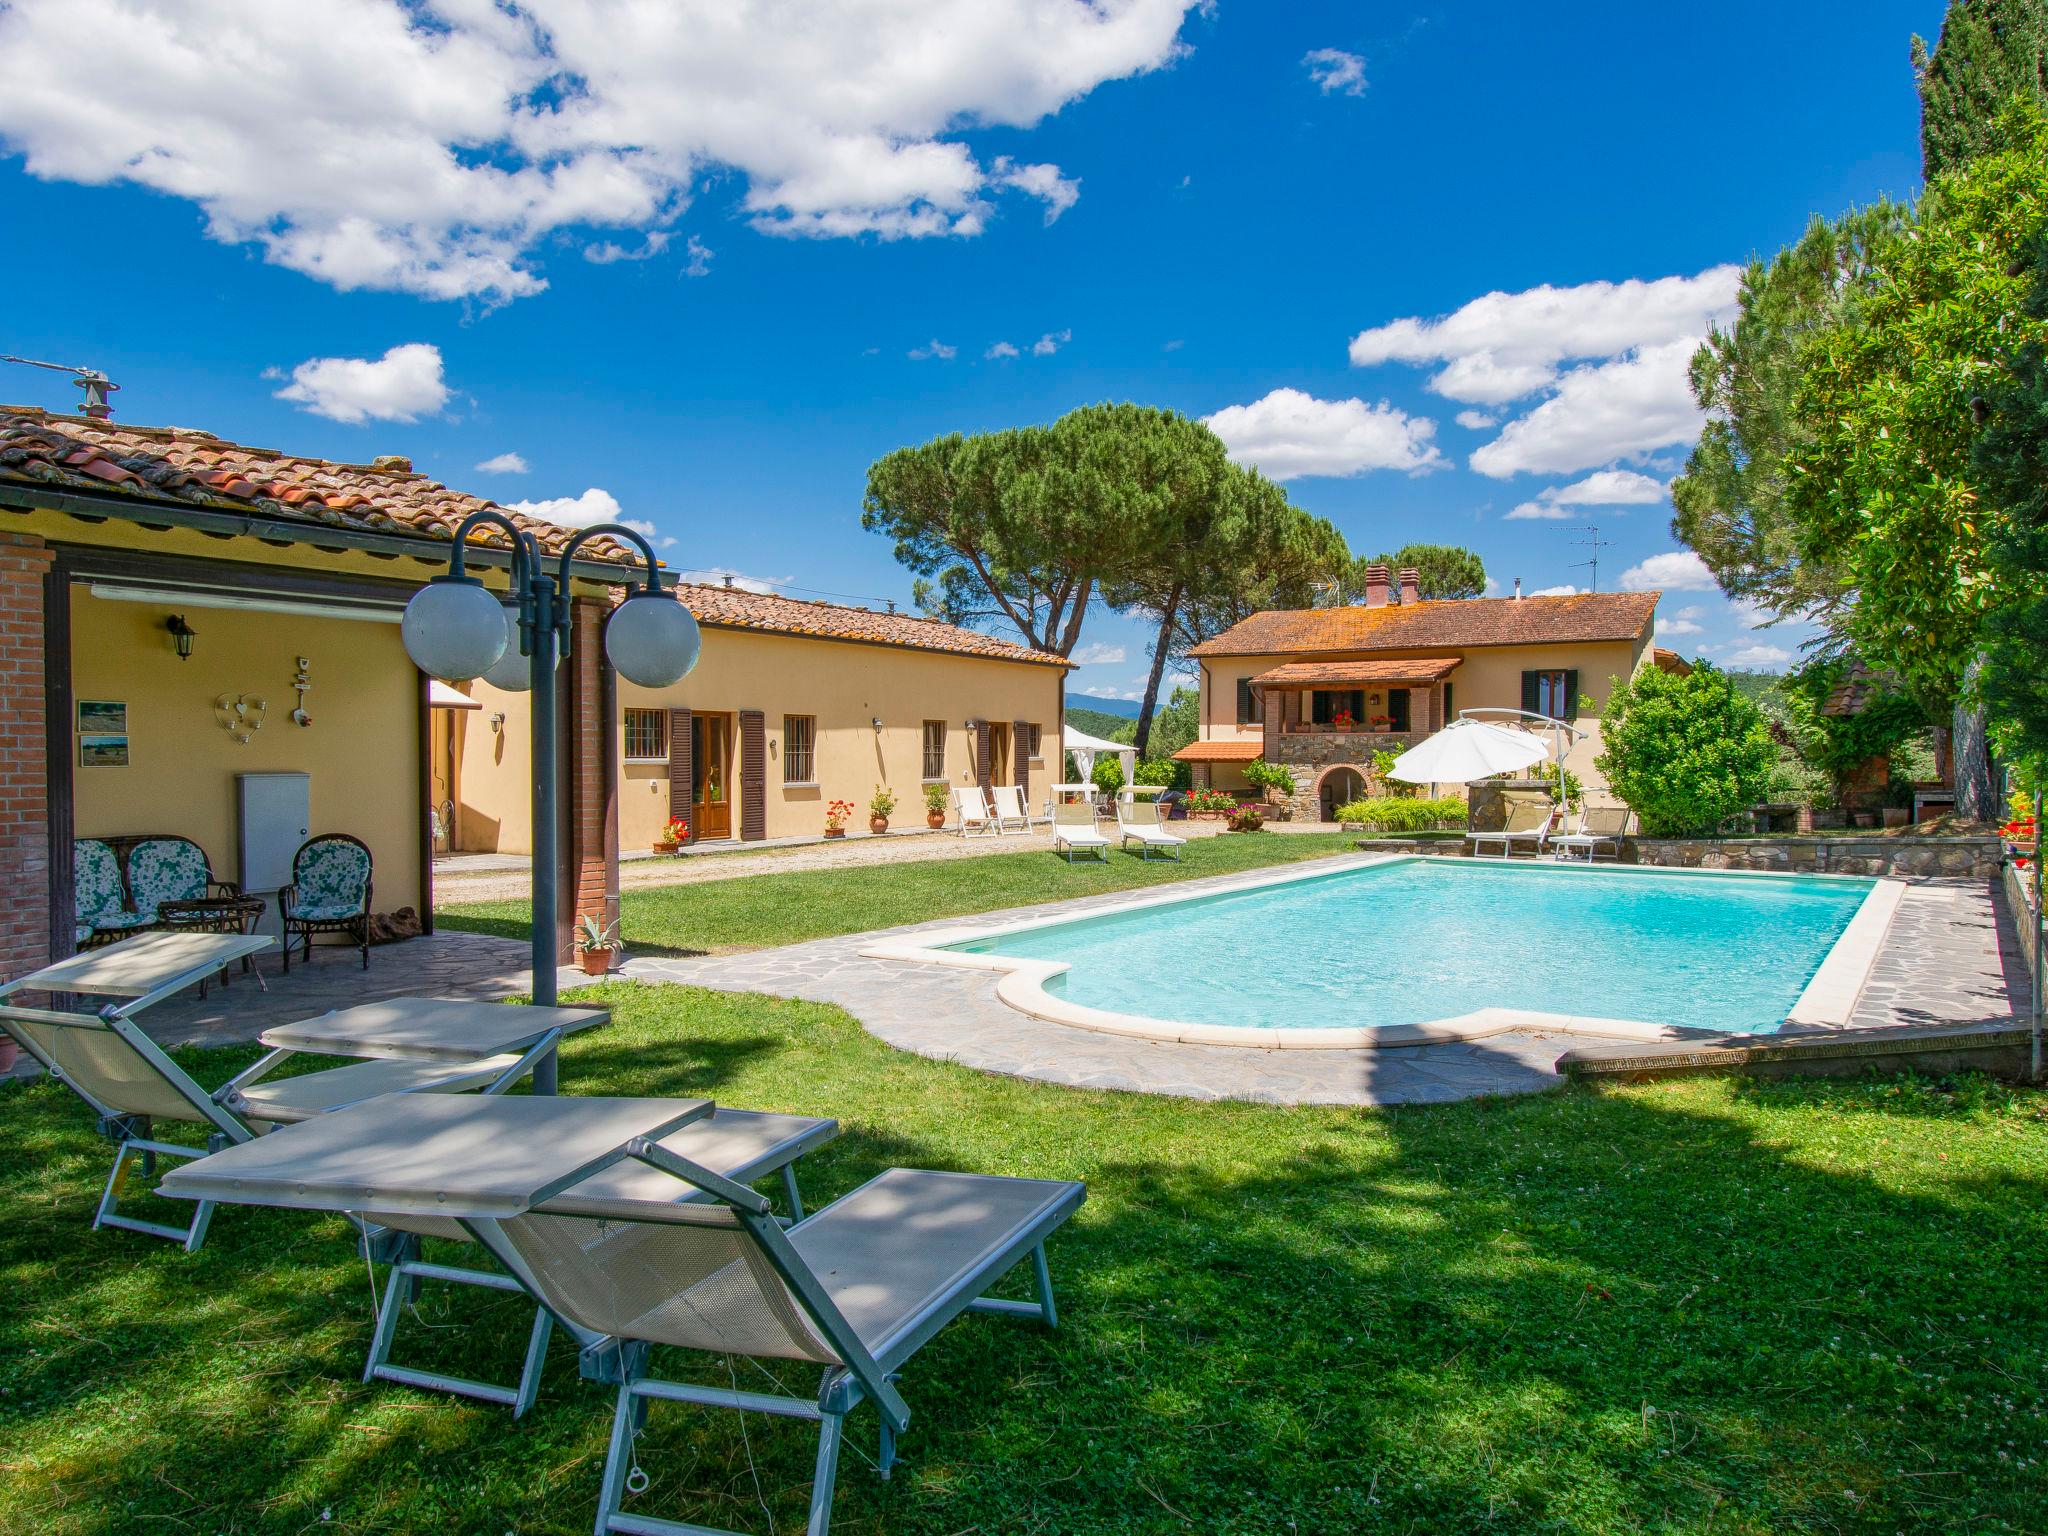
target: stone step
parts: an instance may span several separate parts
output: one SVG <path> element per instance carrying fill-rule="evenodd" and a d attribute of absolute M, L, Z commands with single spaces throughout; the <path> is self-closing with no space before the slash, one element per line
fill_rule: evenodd
<path fill-rule="evenodd" d="M 1977 1070 L 2010 1080 L 2026 1081 L 2032 1069 L 2031 1031 L 2025 1022 L 2001 1022 L 1960 1028 L 1837 1030 L 1626 1046 L 1580 1047 L 1559 1056 L 1555 1069 L 1575 1082 L 1639 1082 L 1665 1077 L 1737 1072 L 1766 1077 L 1805 1076 L 1851 1076 L 1909 1070 L 1937 1074 Z"/>

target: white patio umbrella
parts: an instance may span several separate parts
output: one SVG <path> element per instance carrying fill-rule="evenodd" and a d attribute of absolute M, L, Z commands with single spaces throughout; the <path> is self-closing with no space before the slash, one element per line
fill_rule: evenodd
<path fill-rule="evenodd" d="M 1463 717 L 1399 756 L 1388 769 L 1388 776 L 1409 783 L 1468 783 L 1526 768 L 1549 757 L 1549 751 L 1535 735 Z"/>

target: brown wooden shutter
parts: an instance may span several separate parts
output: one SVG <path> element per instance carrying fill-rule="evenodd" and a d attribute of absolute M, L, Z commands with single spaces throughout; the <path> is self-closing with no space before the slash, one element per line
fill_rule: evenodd
<path fill-rule="evenodd" d="M 975 758 L 977 782 L 986 794 L 992 787 L 991 758 L 991 728 L 987 720 L 976 720 L 973 724 L 975 739 Z"/>
<path fill-rule="evenodd" d="M 1013 721 L 1013 756 L 1015 771 L 1015 784 L 1019 788 L 1024 804 L 1029 805 L 1030 722 Z"/>
<path fill-rule="evenodd" d="M 692 729 L 692 712 L 687 709 L 671 709 L 668 713 L 668 771 L 670 816 L 685 816 L 689 823 L 688 841 L 694 843 L 699 838 L 694 809 L 694 775 Z"/>
<path fill-rule="evenodd" d="M 740 780 L 739 789 L 740 837 L 742 841 L 762 840 L 765 836 L 765 728 L 763 712 L 757 709 L 739 711 L 740 751 Z"/>

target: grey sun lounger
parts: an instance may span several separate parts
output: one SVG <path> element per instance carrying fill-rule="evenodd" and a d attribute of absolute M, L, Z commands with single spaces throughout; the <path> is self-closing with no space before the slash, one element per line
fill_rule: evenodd
<path fill-rule="evenodd" d="M 508 1406 L 518 1418 L 534 1403 L 553 1324 L 546 1306 L 537 1306 L 518 1381 L 508 1386 L 390 1363 L 402 1312 L 423 1279 L 517 1292 L 521 1281 L 509 1274 L 428 1262 L 421 1257 L 421 1238 L 467 1243 L 474 1241 L 459 1221 L 437 1216 L 368 1212 L 364 1240 L 366 1257 L 388 1261 L 389 1271 L 364 1377 L 453 1393 Z M 736 1184 L 745 1185 L 779 1174 L 791 1220 L 801 1221 L 805 1213 L 794 1167 L 799 1158 L 840 1134 L 834 1119 L 721 1108 L 661 1139 L 662 1149 L 711 1169 Z M 699 1191 L 645 1164 L 627 1160 L 589 1177 L 570 1191 L 579 1196 L 658 1203 L 706 1199 Z"/>
<path fill-rule="evenodd" d="M 1506 815 L 1502 828 L 1489 831 L 1467 833 L 1473 857 L 1477 858 L 1487 844 L 1498 843 L 1503 858 L 1511 855 L 1517 843 L 1529 843 L 1532 853 L 1540 855 L 1544 849 L 1552 816 L 1552 807 L 1548 799 L 1515 798 L 1507 801 Z"/>
<path fill-rule="evenodd" d="M 583 1375 L 617 1387 L 610 1446 L 599 1494 L 596 1532 L 720 1536 L 713 1528 L 628 1513 L 637 1436 L 654 1401 L 794 1417 L 820 1426 L 807 1533 L 826 1536 L 847 1414 L 872 1399 L 882 1420 L 879 1470 L 886 1477 L 911 1414 L 894 1380 L 918 1349 L 964 1311 L 981 1311 L 1057 1324 L 1044 1245 L 1086 1198 L 1081 1183 L 892 1169 L 785 1231 L 762 1195 L 666 1149 L 662 1139 L 710 1110 L 702 1101 L 506 1098 L 377 1100 L 186 1165 L 165 1178 L 164 1192 L 201 1200 L 335 1210 L 395 1208 L 456 1219 L 489 1250 L 579 1343 Z M 810 1363 L 821 1370 L 814 1398 L 666 1380 L 650 1370 L 655 1347 Z M 649 1199 L 581 1187 L 627 1159 L 690 1187 L 700 1200 Z M 987 1289 L 1028 1257 L 1033 1262 L 1036 1301 L 988 1298 Z"/>
<path fill-rule="evenodd" d="M 98 1015 L 26 1007 L 9 1000 L 0 1003 L 0 1025 L 55 1079 L 69 1087 L 96 1115 L 98 1132 L 116 1147 L 114 1164 L 94 1216 L 93 1228 L 110 1227 L 167 1239 L 194 1251 L 201 1247 L 214 1207 L 203 1201 L 186 1227 L 180 1228 L 121 1214 L 118 1205 L 137 1165 L 147 1178 L 160 1161 L 191 1159 L 258 1136 L 273 1125 L 290 1124 L 387 1094 L 454 1093 L 480 1088 L 500 1093 L 531 1069 L 537 1051 L 462 1062 L 367 1061 L 267 1083 L 252 1082 L 254 1067 L 211 1094 L 195 1081 L 132 1020 L 111 1006 Z M 157 1139 L 152 1132 L 157 1121 L 202 1125 L 207 1131 L 206 1149 Z"/>

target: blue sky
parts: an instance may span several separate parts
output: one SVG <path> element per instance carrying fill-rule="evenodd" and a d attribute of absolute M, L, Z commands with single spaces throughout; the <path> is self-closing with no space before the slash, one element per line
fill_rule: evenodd
<path fill-rule="evenodd" d="M 1726 265 L 1794 239 L 1812 213 L 1918 190 L 1917 115 L 1906 43 L 1938 27 L 1941 5 L 1641 7 L 1131 1 L 1100 17 L 1066 0 L 896 0 L 726 7 L 715 45 L 684 3 L 637 37 L 599 0 L 535 0 L 523 18 L 468 0 L 401 9 L 382 0 L 192 0 L 171 24 L 152 0 L 28 0 L 0 10 L 0 158 L 12 303 L 0 350 L 95 365 L 117 379 L 122 421 L 200 426 L 237 440 L 355 461 L 394 451 L 464 490 L 646 521 L 676 567 L 733 571 L 798 595 L 907 600 L 910 578 L 857 522 L 866 465 L 888 449 L 937 434 L 1045 420 L 1086 401 L 1129 398 L 1201 415 L 1364 553 L 1415 539 L 1469 543 L 1505 587 L 1585 586 L 1581 528 L 1598 522 L 1602 585 L 1700 580 L 1676 552 L 1662 489 L 1687 446 L 1682 355 L 1732 291 Z M 1713 590 L 1668 591 L 1669 645 L 1769 664 L 1797 651 L 1798 632 L 1754 630 Z M 1129 695 L 1145 673 L 1144 627 L 1101 610 L 1089 617 L 1076 690 Z M 71 393 L 56 376 L 0 369 L 0 399 L 57 405 Z M 478 469 L 514 454 L 524 471 Z"/>

